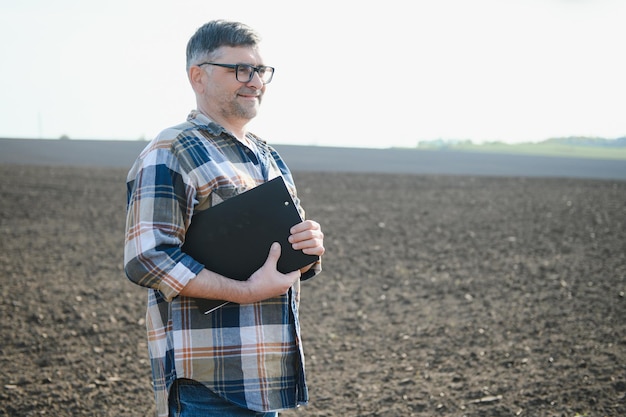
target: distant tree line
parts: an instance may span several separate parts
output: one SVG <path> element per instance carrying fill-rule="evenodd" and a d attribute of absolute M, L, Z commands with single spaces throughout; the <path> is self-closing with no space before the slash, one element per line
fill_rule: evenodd
<path fill-rule="evenodd" d="M 574 137 L 556 138 L 549 139 L 540 143 L 546 143 L 563 144 L 577 146 L 609 147 L 626 147 L 626 137 L 622 137 L 615 139 L 596 138 L 590 137 L 582 137 L 572 136 Z"/>
<path fill-rule="evenodd" d="M 599 138 L 595 137 L 571 136 L 572 137 L 552 138 L 536 143 L 536 145 L 549 144 L 557 144 L 573 146 L 598 147 L 604 147 L 617 148 L 626 147 L 626 136 L 614 139 Z M 462 146 L 480 146 L 480 144 L 474 144 L 470 139 L 435 139 L 418 142 L 418 147 L 431 148 L 448 148 Z M 486 142 L 485 145 L 505 145 L 505 142 Z"/>

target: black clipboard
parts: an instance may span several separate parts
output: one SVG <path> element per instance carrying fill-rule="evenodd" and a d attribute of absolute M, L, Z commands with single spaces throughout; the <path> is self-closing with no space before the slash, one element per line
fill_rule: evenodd
<path fill-rule="evenodd" d="M 277 177 L 224 201 L 208 209 L 195 213 L 186 234 L 182 250 L 210 270 L 229 278 L 242 281 L 247 279 L 266 262 L 272 242 L 281 243 L 281 255 L 277 264 L 278 271 L 282 273 L 292 272 L 319 260 L 318 256 L 305 254 L 300 250 L 294 250 L 288 241 L 291 226 L 303 221 L 282 177 Z M 222 300 L 194 299 L 205 315 L 229 302 Z"/>

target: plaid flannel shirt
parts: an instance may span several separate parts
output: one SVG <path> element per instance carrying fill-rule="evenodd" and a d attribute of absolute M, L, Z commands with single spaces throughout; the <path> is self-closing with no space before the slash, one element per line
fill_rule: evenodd
<path fill-rule="evenodd" d="M 251 134 L 246 135 L 251 147 L 245 146 L 220 126 L 194 110 L 185 123 L 165 130 L 146 146 L 129 172 L 127 179 L 127 212 L 124 261 L 126 274 L 132 282 L 149 288 L 146 321 L 154 391 L 158 416 L 167 417 L 168 391 L 176 378 L 188 378 L 201 382 L 220 396 L 240 406 L 257 411 L 267 411 L 291 408 L 309 402 L 304 370 L 304 360 L 298 320 L 299 280 L 285 295 L 257 303 L 244 305 L 230 303 L 207 315 L 202 314 L 190 298 L 178 295 L 181 289 L 202 270 L 203 266 L 181 251 L 185 233 L 195 211 L 203 210 L 270 179 L 282 175 L 303 218 L 304 212 L 297 197 L 291 173 L 276 151 L 264 141 Z M 322 271 L 319 262 L 300 279 L 307 279 Z"/>

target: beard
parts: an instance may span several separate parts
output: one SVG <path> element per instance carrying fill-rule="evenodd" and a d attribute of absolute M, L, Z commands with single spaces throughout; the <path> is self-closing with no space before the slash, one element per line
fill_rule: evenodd
<path fill-rule="evenodd" d="M 231 117 L 243 119 L 251 119 L 257 116 L 259 108 L 259 104 L 249 103 L 242 104 L 236 101 L 231 104 L 230 109 L 226 113 Z"/>
<path fill-rule="evenodd" d="M 250 120 L 257 116 L 262 99 L 262 94 L 260 94 L 255 101 L 247 100 L 242 100 L 238 95 L 231 99 L 226 103 L 222 103 L 224 104 L 222 113 L 224 117 L 229 118 L 245 119 Z M 243 91 L 242 93 L 250 94 L 251 93 Z"/>

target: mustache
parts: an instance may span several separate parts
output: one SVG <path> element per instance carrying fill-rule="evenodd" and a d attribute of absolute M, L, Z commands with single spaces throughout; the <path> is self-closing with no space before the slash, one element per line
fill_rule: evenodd
<path fill-rule="evenodd" d="M 238 94 L 252 96 L 261 97 L 263 94 L 263 92 L 259 90 L 242 87 L 244 88 L 242 88 L 238 90 Z"/>

